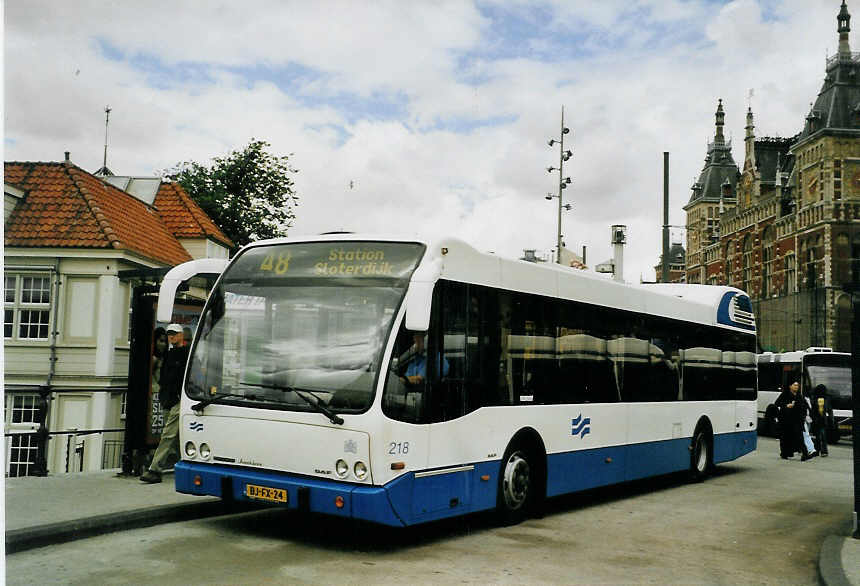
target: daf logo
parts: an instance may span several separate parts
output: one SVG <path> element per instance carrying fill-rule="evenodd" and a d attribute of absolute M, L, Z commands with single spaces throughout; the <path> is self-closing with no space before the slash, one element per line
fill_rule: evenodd
<path fill-rule="evenodd" d="M 357 454 L 358 445 L 355 441 L 350 439 L 344 442 L 344 453 L 350 453 Z"/>

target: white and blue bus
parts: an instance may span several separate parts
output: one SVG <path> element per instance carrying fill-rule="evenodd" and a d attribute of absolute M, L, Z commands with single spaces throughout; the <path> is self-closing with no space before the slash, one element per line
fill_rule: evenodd
<path fill-rule="evenodd" d="M 458 239 L 427 241 L 344 234 L 258 242 L 242 249 L 222 271 L 204 309 L 191 350 L 181 401 L 181 460 L 175 467 L 176 490 L 183 493 L 279 503 L 287 507 L 398 527 L 496 508 L 508 522 L 524 518 L 544 498 L 688 469 L 694 478 L 704 478 L 715 464 L 733 460 L 756 449 L 756 332 L 749 296 L 734 288 L 696 285 L 629 285 L 556 265 L 541 265 L 483 254 Z M 193 272 L 212 269 L 218 261 L 193 261 L 176 268 L 162 284 L 158 319 L 168 320 L 177 284 Z"/>

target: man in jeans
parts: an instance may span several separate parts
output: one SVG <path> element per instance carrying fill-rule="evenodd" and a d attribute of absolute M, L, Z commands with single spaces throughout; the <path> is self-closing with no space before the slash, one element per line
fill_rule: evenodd
<path fill-rule="evenodd" d="M 169 342 L 171 346 L 163 362 L 160 377 L 159 401 L 163 410 L 167 410 L 167 417 L 161 435 L 160 441 L 148 470 L 139 479 L 146 483 L 157 483 L 161 482 L 162 471 L 170 455 L 174 453 L 178 454 L 179 418 L 179 404 L 181 387 L 189 352 L 188 340 L 183 334 L 183 328 L 178 324 L 172 323 L 166 329 Z"/>

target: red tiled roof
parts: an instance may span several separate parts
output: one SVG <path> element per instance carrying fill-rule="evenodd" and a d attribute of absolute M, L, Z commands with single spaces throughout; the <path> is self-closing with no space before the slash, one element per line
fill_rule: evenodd
<path fill-rule="evenodd" d="M 154 202 L 155 206 L 164 222 L 177 238 L 188 238 L 203 237 L 212 239 L 230 248 L 234 246 L 232 242 L 214 223 L 211 219 L 187 193 L 178 183 L 171 183 L 163 182 L 160 186 Z"/>
<path fill-rule="evenodd" d="M 4 182 L 25 191 L 26 196 L 18 202 L 5 226 L 5 247 L 18 247 L 111 248 L 131 251 L 149 259 L 169 265 L 175 265 L 191 259 L 157 211 L 129 194 L 103 182 L 98 178 L 70 163 L 18 162 L 6 162 L 4 169 Z"/>

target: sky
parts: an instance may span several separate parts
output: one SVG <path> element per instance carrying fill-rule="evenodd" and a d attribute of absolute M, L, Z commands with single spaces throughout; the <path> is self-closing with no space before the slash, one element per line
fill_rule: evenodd
<path fill-rule="evenodd" d="M 66 150 L 76 165 L 93 173 L 103 165 L 106 105 L 111 107 L 107 165 L 117 175 L 154 175 L 183 161 L 204 163 L 245 147 L 254 137 L 271 143 L 271 154 L 290 156 L 299 203 L 289 236 L 305 236 L 333 230 L 459 237 L 480 249 L 516 259 L 528 248 L 549 256 L 556 243 L 559 200 L 544 198 L 558 189 L 559 147 L 547 141 L 559 138 L 564 107 L 565 148 L 574 154 L 563 166 L 572 183 L 564 190 L 562 228 L 566 246 L 580 253 L 585 245 L 590 268 L 611 258 L 610 225 L 627 225 L 623 278 L 629 281 L 652 280 L 662 247 L 663 151 L 669 152 L 670 225 L 683 227 L 692 184 L 701 172 L 708 142 L 713 140 L 716 103 L 722 98 L 736 163 L 743 165 L 745 113 L 752 106 L 757 136 L 791 136 L 798 132 L 823 82 L 826 56 L 836 53 L 838 0 L 564 0 L 218 1 L 6 0 L 4 32 L 4 161 L 61 161 Z M 860 0 L 848 0 L 848 8 L 860 23 Z M 683 241 L 684 229 L 672 228 L 672 241 Z M 860 40 L 851 32 L 852 49 L 860 50 Z"/>

